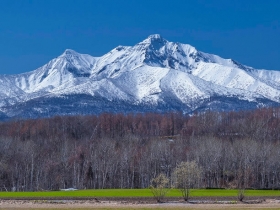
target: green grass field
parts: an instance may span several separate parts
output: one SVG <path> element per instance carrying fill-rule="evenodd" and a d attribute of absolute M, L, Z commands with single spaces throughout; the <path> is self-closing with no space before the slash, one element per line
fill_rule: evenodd
<path fill-rule="evenodd" d="M 0 192 L 0 200 L 5 198 L 10 199 L 21 199 L 47 200 L 48 198 L 57 199 L 75 199 L 95 197 L 111 198 L 118 197 L 118 198 L 123 197 L 142 197 L 144 198 L 153 196 L 149 189 L 103 189 L 101 190 L 89 190 L 67 191 L 59 191 L 37 192 Z M 191 191 L 191 198 L 200 197 L 223 197 L 221 196 L 236 197 L 237 195 L 237 190 L 213 189 L 196 189 Z M 133 209 L 137 210 L 141 209 L 150 210 L 161 210 L 166 209 L 179 210 L 186 209 L 190 210 L 203 209 L 200 207 L 196 207 L 195 205 L 191 206 L 181 207 L 172 206 L 152 207 L 151 208 L 138 206 L 134 207 L 119 207 L 115 206 L 109 207 L 103 207 L 83 208 L 71 208 L 74 210 L 107 209 L 122 210 Z M 280 198 L 280 190 L 248 190 L 245 192 L 246 196 L 257 196 L 261 197 L 270 196 L 275 196 Z M 239 208 L 233 205 L 227 205 L 227 210 L 247 210 L 256 209 L 255 207 L 247 206 Z M 179 191 L 175 189 L 171 189 L 167 195 L 167 197 L 180 197 L 181 195 Z M 266 206 L 259 206 L 257 209 L 259 210 L 280 209 L 279 207 L 275 206 L 268 207 Z M 62 206 L 59 208 L 53 208 L 41 206 L 40 210 L 46 209 L 51 210 L 64 210 L 68 209 Z M 206 209 L 213 210 L 219 210 L 224 209 L 225 205 L 208 208 Z M 27 208 L 23 207 L 22 209 L 28 209 L 37 210 L 36 208 L 30 207 Z"/>
<path fill-rule="evenodd" d="M 152 197 L 153 195 L 149 189 L 101 189 L 99 190 L 88 190 L 66 191 L 58 191 L 36 192 L 0 192 L 0 198 L 33 198 L 40 197 L 44 198 L 53 197 L 77 197 L 75 198 L 82 197 Z M 219 189 L 195 189 L 191 191 L 191 197 L 211 197 L 232 196 L 237 196 L 237 190 Z M 280 190 L 246 190 L 246 196 L 280 196 Z M 179 191 L 175 189 L 173 189 L 168 192 L 167 197 L 180 197 L 181 195 Z"/>

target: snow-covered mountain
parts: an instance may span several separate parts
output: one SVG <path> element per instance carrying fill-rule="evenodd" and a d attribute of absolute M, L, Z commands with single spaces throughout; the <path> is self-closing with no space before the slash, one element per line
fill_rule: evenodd
<path fill-rule="evenodd" d="M 189 45 L 168 41 L 156 34 L 133 46 L 118 46 L 101 57 L 94 57 L 67 49 L 63 54 L 41 67 L 31 72 L 15 75 L 0 75 L 0 118 L 23 117 L 39 117 L 64 114 L 90 114 L 104 112 L 161 112 L 175 110 L 179 110 L 186 113 L 198 110 L 212 109 L 217 110 L 248 109 L 266 106 L 274 106 L 280 104 L 280 71 L 264 70 L 258 70 L 241 64 L 231 59 L 224 59 L 216 55 L 204 53 Z"/>

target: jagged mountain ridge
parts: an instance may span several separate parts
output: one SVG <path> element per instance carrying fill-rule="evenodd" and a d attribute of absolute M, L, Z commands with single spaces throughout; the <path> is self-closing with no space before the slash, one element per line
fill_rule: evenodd
<path fill-rule="evenodd" d="M 185 112 L 189 112 L 211 108 L 221 110 L 242 109 L 275 105 L 280 104 L 280 71 L 258 70 L 241 64 L 231 59 L 224 59 L 218 56 L 201 52 L 189 45 L 168 41 L 156 34 L 133 46 L 118 46 L 101 57 L 94 57 L 84 54 L 80 54 L 72 50 L 68 49 L 61 55 L 43 66 L 33 71 L 16 75 L 0 75 L 0 112 L 6 117 L 30 117 L 47 116 L 60 114 L 99 113 L 103 111 L 111 111 L 115 112 L 132 111 L 142 112 L 149 111 L 162 111 L 179 110 Z M 67 111 L 63 110 L 67 104 Z"/>

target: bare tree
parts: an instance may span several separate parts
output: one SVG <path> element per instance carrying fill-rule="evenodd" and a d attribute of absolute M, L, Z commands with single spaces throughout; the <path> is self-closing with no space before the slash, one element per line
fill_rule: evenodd
<path fill-rule="evenodd" d="M 174 184 L 175 188 L 177 188 L 180 190 L 185 201 L 188 201 L 190 196 L 190 189 L 194 187 L 196 183 L 200 176 L 201 172 L 201 171 L 198 165 L 195 161 L 190 161 L 192 162 L 181 162 L 175 169 L 173 173 Z"/>
<path fill-rule="evenodd" d="M 170 189 L 169 186 L 170 181 L 165 175 L 161 173 L 156 177 L 151 180 L 151 183 L 150 188 L 154 197 L 157 201 L 158 202 L 162 202 L 163 200 L 163 199 L 169 190 Z"/>

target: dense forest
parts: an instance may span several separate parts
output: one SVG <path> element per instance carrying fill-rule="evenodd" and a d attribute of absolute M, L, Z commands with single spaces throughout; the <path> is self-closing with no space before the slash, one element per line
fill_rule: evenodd
<path fill-rule="evenodd" d="M 42 119 L 17 120 L 0 123 L 0 191 L 30 191 L 53 190 L 74 187 L 79 189 L 120 188 L 145 188 L 149 186 L 152 179 L 162 172 L 169 177 L 176 166 L 183 161 L 195 161 L 203 171 L 195 187 L 204 188 L 236 188 L 240 182 L 247 188 L 254 188 L 261 189 L 270 188 L 275 189 L 280 187 L 280 108 L 271 108 L 251 111 L 235 112 L 208 112 L 195 114 L 190 116 L 179 113 L 153 114 L 112 114 L 106 113 L 96 116 L 60 116 Z"/>

